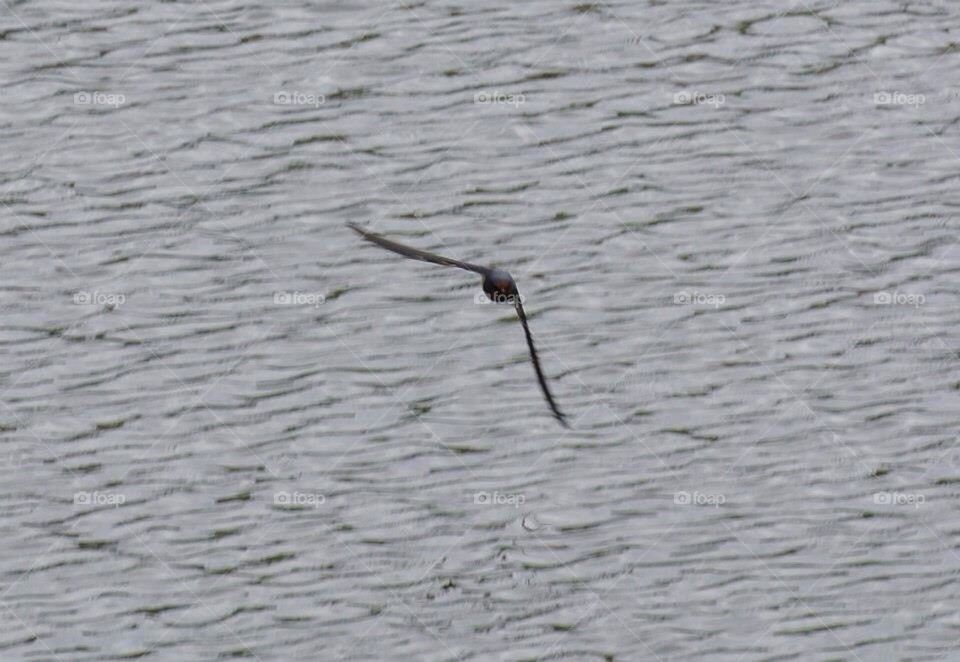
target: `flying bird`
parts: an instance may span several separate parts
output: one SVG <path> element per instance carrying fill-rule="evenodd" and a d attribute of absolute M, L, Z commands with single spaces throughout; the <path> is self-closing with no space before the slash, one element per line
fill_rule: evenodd
<path fill-rule="evenodd" d="M 349 222 L 348 226 L 366 240 L 388 250 L 409 258 L 440 265 L 454 267 L 478 273 L 483 277 L 482 288 L 488 298 L 495 303 L 508 303 L 513 304 L 523 328 L 536 376 L 547 403 L 558 422 L 565 427 L 569 427 L 565 419 L 565 415 L 558 407 L 550 391 L 542 369 L 516 284 L 512 276 L 505 270 L 492 267 L 487 267 L 437 255 L 392 241 L 378 234 L 367 231 Z"/>

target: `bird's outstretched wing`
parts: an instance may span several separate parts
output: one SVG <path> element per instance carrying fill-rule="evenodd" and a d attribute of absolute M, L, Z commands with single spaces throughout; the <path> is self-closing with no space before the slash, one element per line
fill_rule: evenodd
<path fill-rule="evenodd" d="M 389 240 L 382 236 L 362 229 L 353 223 L 346 224 L 366 240 L 388 250 L 409 258 L 445 266 L 452 266 L 486 275 L 490 272 L 489 268 L 441 256 L 411 247 Z"/>
<path fill-rule="evenodd" d="M 516 310 L 524 331 L 526 339 L 537 378 L 545 398 L 555 417 L 564 427 L 569 428 L 569 426 L 565 419 L 565 415 L 560 411 L 554 400 L 549 388 L 541 367 L 523 307 L 518 298 L 515 304 Z"/>

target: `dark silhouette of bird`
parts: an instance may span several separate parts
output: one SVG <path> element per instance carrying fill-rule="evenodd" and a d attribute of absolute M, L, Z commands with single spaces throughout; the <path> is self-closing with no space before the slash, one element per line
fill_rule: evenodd
<path fill-rule="evenodd" d="M 455 267 L 477 273 L 483 277 L 482 288 L 488 298 L 493 302 L 513 304 L 523 328 L 536 376 L 547 403 L 558 422 L 565 427 L 569 427 L 563 414 L 558 407 L 551 393 L 541 366 L 516 284 L 512 276 L 506 270 L 473 264 L 441 256 L 395 242 L 375 233 L 369 232 L 351 223 L 348 226 L 366 240 L 388 250 L 409 258 L 445 266 Z"/>

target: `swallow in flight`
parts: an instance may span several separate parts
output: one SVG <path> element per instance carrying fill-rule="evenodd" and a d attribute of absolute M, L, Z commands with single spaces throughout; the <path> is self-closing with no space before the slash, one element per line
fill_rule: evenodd
<path fill-rule="evenodd" d="M 512 276 L 505 270 L 477 265 L 441 256 L 395 242 L 375 233 L 369 232 L 351 223 L 347 225 L 366 240 L 383 248 L 409 258 L 440 265 L 454 267 L 478 273 L 483 277 L 482 287 L 487 297 L 493 302 L 513 304 L 523 328 L 536 376 L 547 403 L 558 422 L 565 427 L 569 427 L 563 414 L 558 407 L 550 391 L 538 357 L 516 284 Z"/>

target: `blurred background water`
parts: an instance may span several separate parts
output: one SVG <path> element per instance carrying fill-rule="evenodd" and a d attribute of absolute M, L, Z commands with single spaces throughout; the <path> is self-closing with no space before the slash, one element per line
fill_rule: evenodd
<path fill-rule="evenodd" d="M 946 1 L 387 3 L 65 2 L 0 2 L 0 478 L 0 658 L 41 660 L 174 659 L 684 660 L 958 660 L 960 573 L 957 244 L 960 7 Z M 508 268 L 518 281 L 546 371 L 574 429 L 559 428 L 538 391 L 520 328 L 510 308 L 478 304 L 479 278 L 383 253 L 350 233 L 347 221 L 449 256 Z"/>

